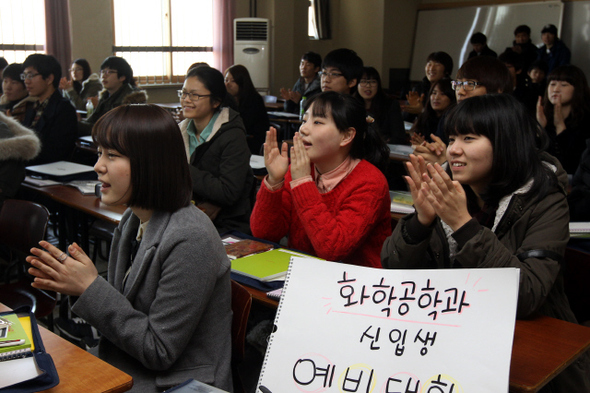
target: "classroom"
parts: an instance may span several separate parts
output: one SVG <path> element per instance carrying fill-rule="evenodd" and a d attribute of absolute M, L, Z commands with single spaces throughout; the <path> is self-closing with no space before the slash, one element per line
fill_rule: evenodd
<path fill-rule="evenodd" d="M 62 26 L 69 28 L 69 44 L 30 29 L 26 45 L 0 37 L 2 96 L 0 103 L 0 391 L 103 392 L 397 392 L 590 392 L 590 168 L 590 54 L 588 50 L 589 0 L 142 0 L 26 0 L 26 4 L 0 0 L 0 13 L 28 12 L 27 17 L 63 38 Z M 234 29 L 265 25 L 264 62 L 240 65 L 234 50 Z M 133 20 L 142 31 L 126 29 Z M 44 5 L 46 14 L 29 10 Z"/>

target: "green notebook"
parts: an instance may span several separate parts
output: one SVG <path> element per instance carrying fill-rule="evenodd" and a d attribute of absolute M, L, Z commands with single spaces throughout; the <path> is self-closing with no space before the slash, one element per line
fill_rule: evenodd
<path fill-rule="evenodd" d="M 24 344 L 9 346 L 0 346 L 0 361 L 26 356 L 31 350 L 31 340 L 24 327 L 23 327 L 16 314 L 8 314 L 1 317 L 13 323 L 7 327 L 7 336 L 0 338 L 0 343 L 10 340 L 24 340 Z M 0 325 L 0 328 L 6 327 L 5 325 Z"/>
<path fill-rule="evenodd" d="M 321 260 L 322 259 L 281 248 L 272 250 L 235 259 L 231 261 L 231 266 L 232 272 L 256 279 L 265 282 L 279 280 L 284 280 L 289 266 L 291 256 L 303 257 Z"/>

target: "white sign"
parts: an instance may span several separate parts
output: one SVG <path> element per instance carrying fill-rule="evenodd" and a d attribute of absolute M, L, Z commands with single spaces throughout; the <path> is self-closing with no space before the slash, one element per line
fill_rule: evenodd
<path fill-rule="evenodd" d="M 306 392 L 423 393 L 508 392 L 510 362 L 517 304 L 519 273 L 517 268 L 425 270 L 392 270 L 368 268 L 338 263 L 316 261 L 293 257 L 275 320 L 275 332 L 271 335 L 259 383 L 272 393 Z"/>

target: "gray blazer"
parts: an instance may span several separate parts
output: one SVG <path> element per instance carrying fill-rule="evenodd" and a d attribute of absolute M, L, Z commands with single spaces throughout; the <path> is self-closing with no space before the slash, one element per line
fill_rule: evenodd
<path fill-rule="evenodd" d="M 123 281 L 127 268 L 133 241 L 137 234 L 139 219 L 128 209 L 114 235 L 110 256 L 107 281 L 99 276 L 74 304 L 73 311 L 103 333 L 99 346 L 99 357 L 132 376 L 134 380 L 133 392 L 157 392 L 192 378 L 232 392 L 231 367 L 231 300 L 230 265 L 216 229 L 206 215 L 192 204 L 173 213 L 155 212 L 147 226 L 125 285 Z"/>

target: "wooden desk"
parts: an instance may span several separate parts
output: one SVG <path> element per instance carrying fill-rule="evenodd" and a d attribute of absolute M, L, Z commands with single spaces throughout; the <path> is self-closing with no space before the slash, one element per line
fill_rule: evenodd
<path fill-rule="evenodd" d="M 581 355 L 590 348 L 590 328 L 583 326 L 544 316 L 537 316 L 531 319 L 516 321 L 510 370 L 509 387 L 511 393 L 524 393 L 537 392 L 564 369 L 571 364 Z M 278 307 L 278 302 L 267 297 L 265 292 L 243 285 L 250 293 L 255 301 L 269 307 Z"/>
<path fill-rule="evenodd" d="M 516 393 L 527 392 L 537 392 L 563 370 L 572 363 L 581 355 L 590 348 L 590 328 L 544 316 L 538 316 L 528 320 L 517 320 L 516 322 L 512 355 L 510 370 L 510 392 Z"/>
<path fill-rule="evenodd" d="M 52 357 L 61 382 L 55 387 L 43 392 L 54 393 L 101 392 L 117 393 L 129 391 L 133 385 L 132 377 L 120 370 L 103 361 L 44 328 L 40 325 L 39 328 L 45 349 Z M 11 311 L 8 307 L 0 303 L 0 312 Z"/>
<path fill-rule="evenodd" d="M 67 216 L 74 225 L 80 224 L 81 231 L 80 238 L 81 245 L 83 249 L 88 250 L 88 221 L 84 214 L 115 224 L 119 223 L 126 208 L 125 206 L 108 206 L 102 203 L 98 197 L 91 195 L 82 195 L 76 188 L 68 186 L 60 185 L 44 187 L 39 187 L 23 182 L 22 185 L 23 188 L 48 198 L 56 202 L 61 206 L 60 211 L 58 224 L 60 229 L 59 245 L 61 249 L 65 249 L 66 245 L 66 234 L 67 232 L 66 221 Z M 70 241 L 78 236 L 76 234 L 72 234 Z"/>

